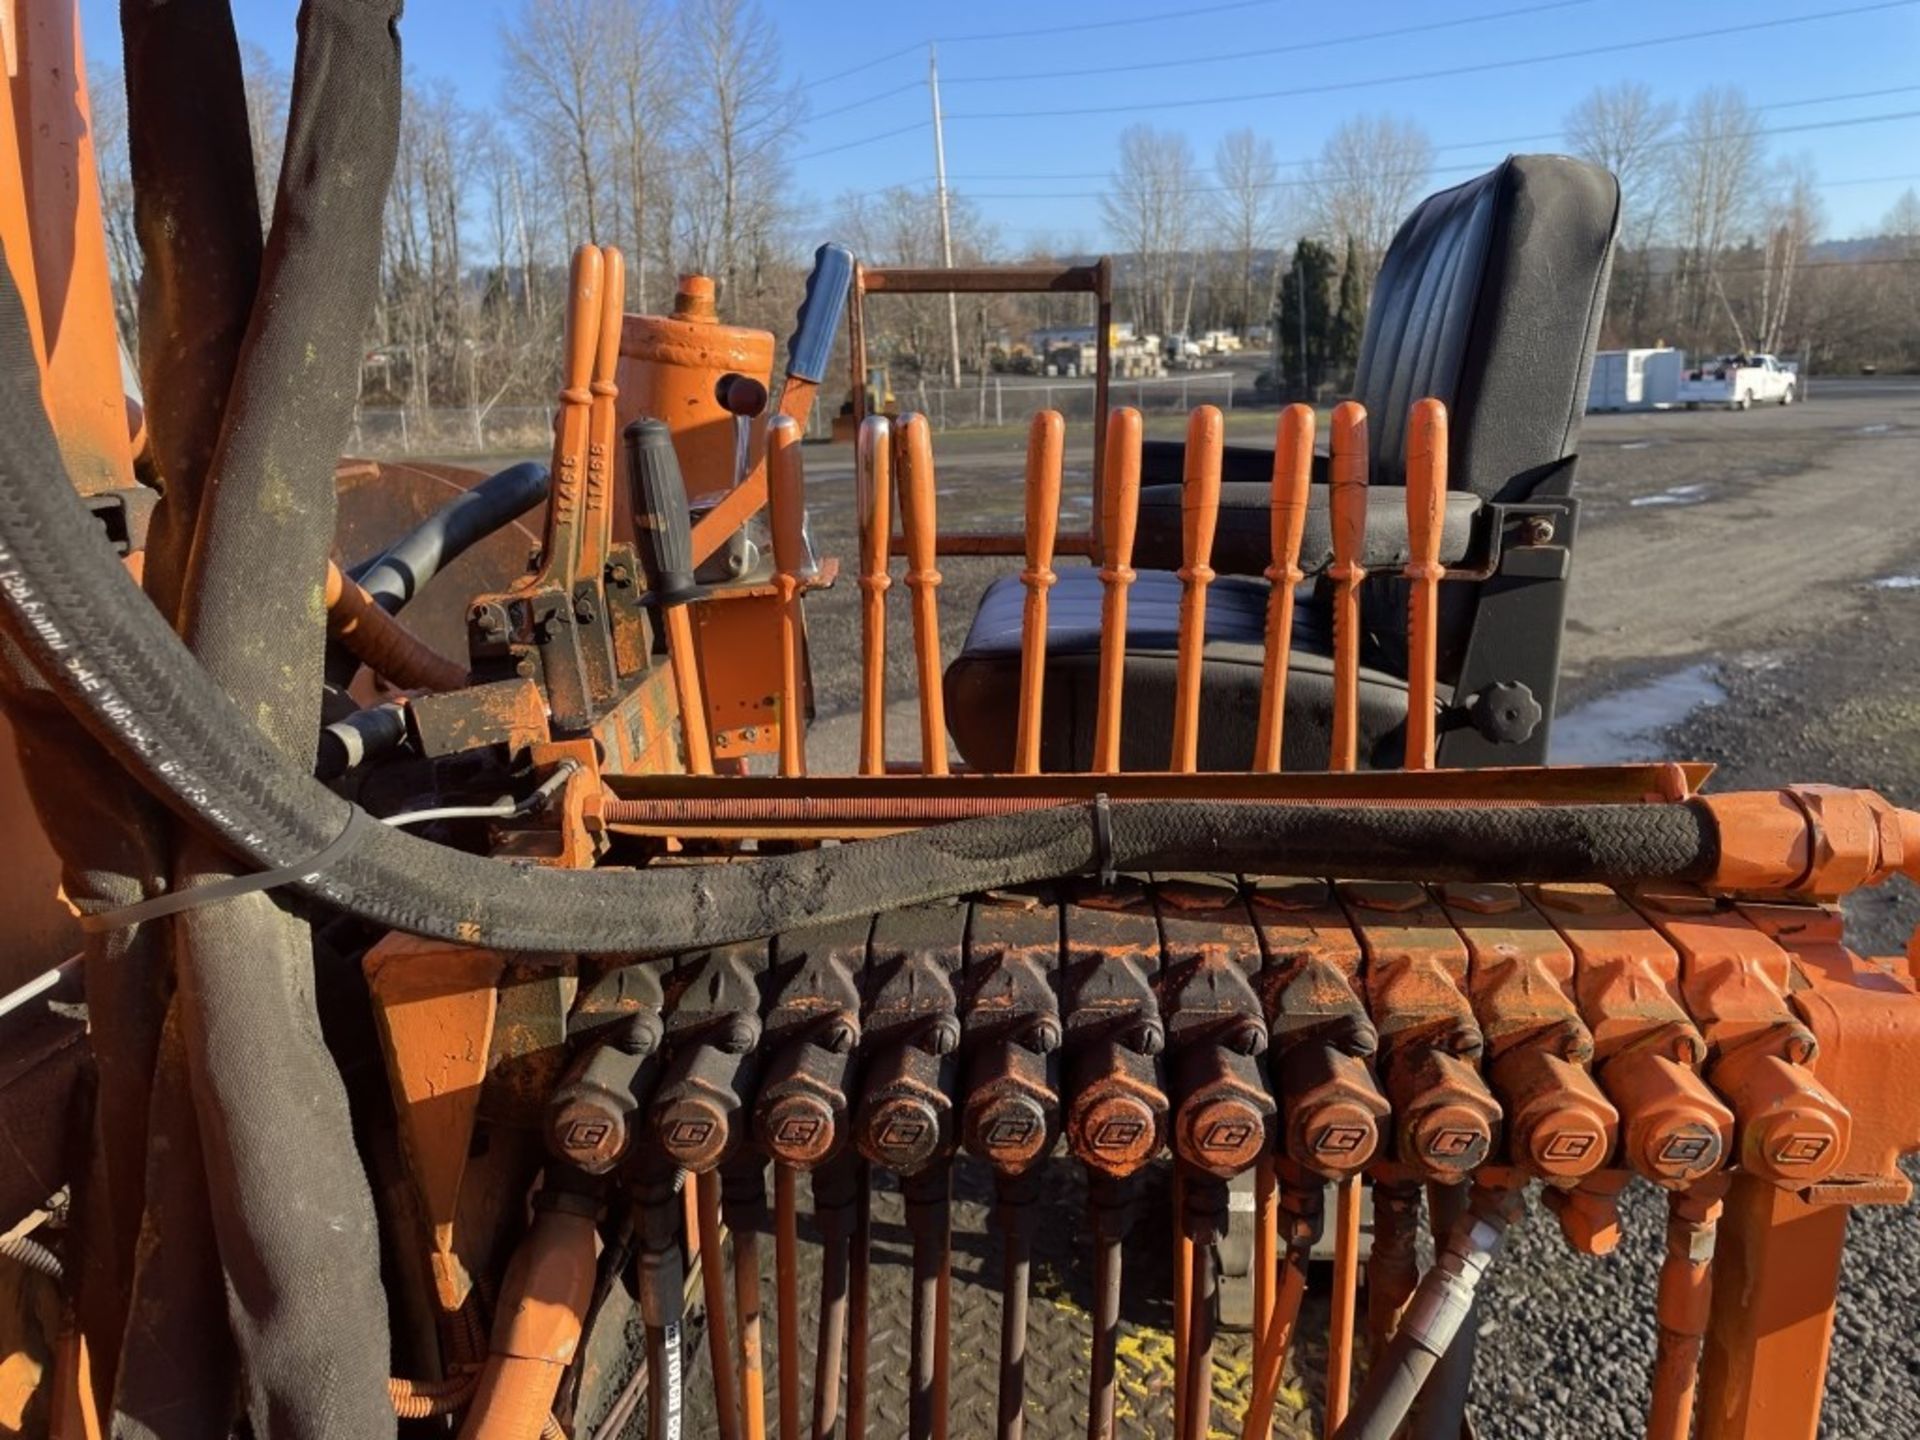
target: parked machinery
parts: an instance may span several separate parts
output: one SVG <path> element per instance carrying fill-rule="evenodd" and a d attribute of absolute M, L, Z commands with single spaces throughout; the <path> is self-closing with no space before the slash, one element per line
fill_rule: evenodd
<path fill-rule="evenodd" d="M 1848 1212 L 1910 1198 L 1899 1159 L 1920 1146 L 1920 1097 L 1889 1080 L 1920 1055 L 1920 998 L 1909 961 L 1849 952 L 1836 905 L 1859 888 L 1920 870 L 1920 817 L 1865 791 L 1816 786 L 1713 795 L 1700 765 L 1437 770 L 1448 591 L 1508 571 L 1442 566 L 1452 448 L 1439 400 L 1410 406 L 1403 449 L 1406 553 L 1383 613 L 1369 539 L 1369 413 L 1352 401 L 1333 412 L 1326 496 L 1331 707 L 1324 770 L 1281 770 L 1317 417 L 1283 411 L 1271 468 L 1265 589 L 1225 591 L 1214 570 L 1225 425 L 1202 406 L 1181 450 L 1179 567 L 1148 582 L 1133 568 L 1144 442 L 1137 412 L 1106 418 L 1087 534 L 1058 535 L 1065 422 L 1034 416 L 1019 551 L 1016 661 L 1000 712 L 1014 761 L 995 774 L 949 752 L 934 439 L 923 416 L 866 416 L 855 439 L 863 691 L 859 774 L 809 769 L 807 596 L 839 573 L 809 548 L 802 432 L 855 270 L 844 249 L 822 247 L 774 397 L 772 336 L 722 324 L 704 278 L 683 279 L 670 317 L 626 316 L 618 251 L 585 245 L 574 254 L 542 545 L 527 573 L 470 598 L 464 664 L 433 654 L 394 612 L 459 545 L 445 513 L 365 562 L 332 570 L 297 498 L 331 494 L 333 461 L 302 428 L 248 430 L 312 368 L 351 366 L 357 338 L 310 307 L 374 280 L 362 250 L 330 266 L 312 206 L 354 179 L 298 149 L 236 388 L 214 430 L 255 436 L 274 465 L 229 440 L 197 523 L 182 621 L 138 594 L 63 473 L 64 389 L 44 375 L 13 234 L 0 302 L 0 576 L 17 724 L 55 737 L 38 795 L 86 926 L 91 1082 L 77 1086 L 69 975 L 13 1009 L 55 1026 L 10 1036 L 0 1115 L 26 1162 L 6 1177 L 7 1227 L 71 1183 L 71 1216 L 7 1252 L 65 1277 L 54 1364 L 29 1378 L 64 1437 L 191 1413 L 224 1434 L 243 1405 L 256 1433 L 675 1436 L 699 1424 L 724 1437 L 948 1434 L 954 1354 L 953 1174 L 965 1162 L 988 1170 L 1002 1254 L 995 1432 L 1026 1434 L 1032 1251 L 1043 1210 L 1092 1254 L 1086 1434 L 1129 1434 L 1115 1390 L 1122 1301 L 1143 1253 L 1173 1254 L 1174 1433 L 1213 1434 L 1218 1248 L 1233 1181 L 1254 1175 L 1255 1367 L 1242 1436 L 1268 1434 L 1318 1234 L 1333 1226 L 1326 1432 L 1341 1439 L 1460 1432 L 1475 1291 L 1535 1188 L 1574 1250 L 1607 1250 L 1632 1176 L 1670 1197 L 1649 1436 L 1736 1440 L 1813 1435 Z M 300 146 L 322 145 L 331 114 L 364 146 L 399 78 L 387 28 L 348 6 L 294 92 Z M 1206 771 L 1209 608 L 1260 598 L 1259 702 L 1247 768 Z M 1047 768 L 1061 621 L 1061 550 L 1097 561 L 1090 763 Z M 1402 767 L 1360 770 L 1362 641 L 1386 627 L 1406 649 Z M 1129 635 L 1163 601 L 1173 660 L 1163 760 L 1122 770 L 1139 737 Z M 888 610 L 907 611 L 919 722 L 917 765 L 886 761 Z M 328 787 L 276 707 L 304 613 Z M 322 609 L 337 670 L 378 669 L 402 699 L 320 711 Z M 907 1331 L 908 1413 L 881 1415 L 870 1387 L 882 1328 Z M 478 486 L 458 530 L 466 539 L 526 507 L 527 476 Z M 288 631 L 236 649 L 208 616 L 271 602 Z M 225 590 L 236 534 L 285 546 L 273 573 Z M 1556 577 L 1553 526 L 1517 524 L 1499 540 Z M 1172 1236 L 1141 1224 L 1143 1181 L 1170 1174 Z M 875 1171 L 902 1192 L 905 1234 L 875 1235 Z M 908 1315 L 875 1315 L 876 1269 L 907 1271 Z M 1058 1179 L 1078 1167 L 1085 1212 L 1060 1216 Z M 1374 1194 L 1374 1249 L 1360 1251 L 1362 1187 Z M 1423 1272 L 1415 1240 L 1424 1202 L 1437 1240 Z"/>

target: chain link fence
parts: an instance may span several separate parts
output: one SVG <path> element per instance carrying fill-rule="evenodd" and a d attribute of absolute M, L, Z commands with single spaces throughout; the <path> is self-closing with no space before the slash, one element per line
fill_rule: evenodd
<path fill-rule="evenodd" d="M 548 406 L 496 406 L 489 409 L 460 407 L 414 408 L 362 408 L 356 411 L 350 453 L 377 457 L 543 454 L 552 446 L 553 410 Z M 897 389 L 894 397 L 901 410 L 924 413 L 936 430 L 1022 428 L 1036 411 L 1053 408 L 1070 421 L 1090 421 L 1095 407 L 1092 379 L 989 376 L 985 382 L 946 388 L 913 383 Z M 1195 405 L 1211 403 L 1231 411 L 1237 391 L 1244 398 L 1249 391 L 1244 374 L 1224 370 L 1112 381 L 1110 404 L 1135 407 L 1145 413 L 1185 414 Z M 831 426 L 831 408 L 817 404 L 809 423 L 809 438 L 825 438 Z"/>

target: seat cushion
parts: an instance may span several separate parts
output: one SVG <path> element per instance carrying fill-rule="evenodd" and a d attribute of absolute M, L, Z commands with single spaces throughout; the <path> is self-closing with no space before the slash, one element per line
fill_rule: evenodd
<path fill-rule="evenodd" d="M 1271 480 L 1223 482 L 1219 516 L 1210 564 L 1221 575 L 1262 575 L 1271 561 Z M 1134 565 L 1174 571 L 1182 562 L 1181 486 L 1175 483 L 1146 486 L 1142 488 Z M 1383 487 L 1371 492 L 1362 564 L 1373 573 L 1398 571 L 1408 562 L 1408 536 L 1404 489 Z M 1449 491 L 1446 501 L 1440 557 L 1443 564 L 1458 565 L 1468 558 L 1474 539 L 1474 521 L 1482 507 L 1479 497 L 1466 491 Z M 1299 562 L 1308 576 L 1318 575 L 1332 562 L 1328 486 L 1318 483 L 1311 485 Z"/>
<path fill-rule="evenodd" d="M 1245 770 L 1251 767 L 1260 704 L 1268 587 L 1263 580 L 1223 576 L 1208 589 L 1198 760 L 1203 770 Z M 976 769 L 1002 771 L 1012 768 L 1016 735 L 1024 590 L 1016 576 L 996 580 L 985 593 L 960 654 L 949 664 L 945 679 L 948 728 L 962 755 Z M 1089 770 L 1097 720 L 1102 589 L 1095 569 L 1077 567 L 1063 570 L 1050 595 L 1041 756 L 1044 771 Z M 1166 770 L 1171 760 L 1181 582 L 1169 571 L 1142 571 L 1129 591 L 1127 653 L 1122 705 L 1122 767 L 1129 770 Z M 1297 606 L 1287 685 L 1282 761 L 1288 769 L 1325 769 L 1330 755 L 1333 686 L 1330 647 L 1323 611 L 1304 603 Z M 1360 764 L 1371 769 L 1398 765 L 1403 748 L 1406 684 L 1391 675 L 1363 668 L 1360 679 Z"/>

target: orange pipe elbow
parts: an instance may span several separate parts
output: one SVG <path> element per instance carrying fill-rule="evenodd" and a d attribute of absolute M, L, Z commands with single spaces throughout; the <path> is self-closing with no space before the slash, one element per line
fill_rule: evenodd
<path fill-rule="evenodd" d="M 464 688 L 468 678 L 465 667 L 438 654 L 380 607 L 368 592 L 329 561 L 325 592 L 328 632 L 371 669 L 399 688 L 446 692 Z"/>
<path fill-rule="evenodd" d="M 461 1440 L 536 1440 L 546 1429 L 560 1381 L 577 1348 L 594 1289 L 597 1234 L 592 1216 L 555 1208 L 538 1213 L 503 1282 L 501 1306 L 493 1330 L 490 1354 L 460 1433 Z"/>

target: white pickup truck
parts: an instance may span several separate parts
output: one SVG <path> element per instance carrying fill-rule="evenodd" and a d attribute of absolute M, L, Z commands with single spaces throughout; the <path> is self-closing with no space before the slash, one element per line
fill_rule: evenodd
<path fill-rule="evenodd" d="M 1684 372 L 1676 398 L 1690 410 L 1703 405 L 1716 405 L 1744 411 L 1759 403 L 1792 404 L 1798 397 L 1797 367 L 1768 354 L 1725 355 Z"/>

